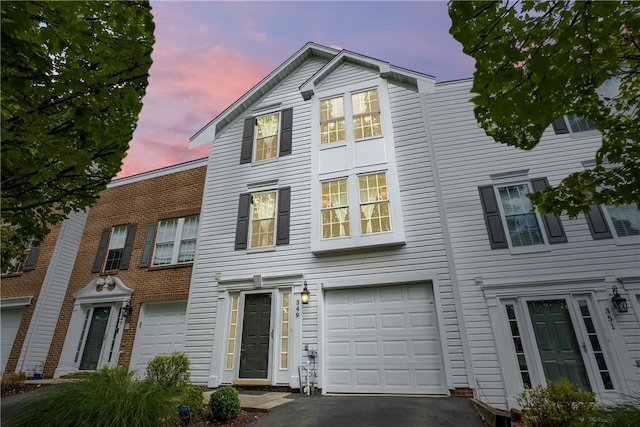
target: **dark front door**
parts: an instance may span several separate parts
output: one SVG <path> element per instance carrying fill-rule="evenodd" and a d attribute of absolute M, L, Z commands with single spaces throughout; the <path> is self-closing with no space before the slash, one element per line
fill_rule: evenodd
<path fill-rule="evenodd" d="M 109 306 L 105 306 L 103 307 L 95 307 L 93 313 L 87 336 L 79 369 L 82 370 L 96 370 L 98 364 L 105 336 L 106 329 L 110 315 L 111 307 Z"/>
<path fill-rule="evenodd" d="M 243 323 L 239 377 L 245 379 L 268 379 L 269 351 L 270 326 L 271 310 L 271 293 L 261 293 L 259 294 L 249 294 L 245 295 L 245 301 Z"/>
<path fill-rule="evenodd" d="M 563 298 L 559 300 L 529 301 L 528 306 L 541 360 L 546 378 L 553 381 L 557 381 L 563 377 L 567 378 L 575 385 L 585 390 L 591 390 L 583 359 L 573 326 L 566 302 Z"/>

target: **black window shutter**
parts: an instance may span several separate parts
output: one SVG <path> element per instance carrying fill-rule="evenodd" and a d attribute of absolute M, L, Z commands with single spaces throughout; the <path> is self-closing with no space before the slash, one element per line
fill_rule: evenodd
<path fill-rule="evenodd" d="M 109 239 L 111 232 L 111 227 L 103 229 L 98 249 L 92 270 L 93 273 L 97 273 L 101 271 Z"/>
<path fill-rule="evenodd" d="M 546 214 L 542 216 L 549 243 L 551 244 L 567 242 L 567 238 L 561 221 L 560 217 L 553 214 Z M 534 192 L 538 192 L 543 191 L 549 185 L 547 178 L 536 178 L 531 180 L 531 182 Z"/>
<path fill-rule="evenodd" d="M 498 206 L 493 185 L 478 187 L 486 225 L 492 249 L 504 248 L 508 248 L 508 244 Z"/>
<path fill-rule="evenodd" d="M 246 249 L 248 245 L 248 238 L 249 222 L 251 193 L 242 193 L 239 198 L 236 235 L 235 244 L 235 249 Z"/>
<path fill-rule="evenodd" d="M 39 247 L 32 247 L 28 255 L 24 265 L 23 267 L 23 271 L 30 271 L 35 269 L 38 257 L 39 257 Z"/>
<path fill-rule="evenodd" d="M 156 221 L 148 224 L 142 251 L 141 260 L 139 266 L 140 268 L 144 268 L 149 266 L 150 257 L 152 252 L 152 246 L 156 228 Z"/>
<path fill-rule="evenodd" d="M 292 152 L 292 114 L 293 108 L 283 109 L 282 111 L 280 144 L 280 150 L 279 155 L 281 156 L 290 155 Z"/>
<path fill-rule="evenodd" d="M 277 224 L 276 245 L 282 245 L 289 244 L 290 224 L 290 203 L 291 187 L 284 187 L 279 189 L 278 200 L 278 213 Z"/>
<path fill-rule="evenodd" d="M 132 252 L 135 235 L 137 228 L 137 224 L 130 224 L 127 231 L 127 235 L 123 251 L 123 255 L 120 264 L 119 269 L 124 270 L 128 269 Z"/>
<path fill-rule="evenodd" d="M 568 134 L 569 130 L 565 120 L 564 117 L 560 117 L 552 122 L 552 124 L 555 134 Z"/>
<path fill-rule="evenodd" d="M 587 222 L 591 233 L 594 240 L 603 239 L 608 239 L 613 237 L 607 222 L 604 216 L 601 206 L 593 204 L 595 205 L 591 205 L 591 210 L 586 215 Z"/>
<path fill-rule="evenodd" d="M 253 142 L 254 134 L 255 120 L 252 116 L 251 118 L 246 118 L 244 122 L 243 138 L 242 140 L 240 164 L 251 163 L 252 158 Z"/>

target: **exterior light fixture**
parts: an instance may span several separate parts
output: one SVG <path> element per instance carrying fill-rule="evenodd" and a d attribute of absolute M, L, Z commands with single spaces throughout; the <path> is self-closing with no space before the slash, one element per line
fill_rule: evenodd
<path fill-rule="evenodd" d="M 307 287 L 307 283 L 308 282 L 304 281 L 304 287 L 301 293 L 301 300 L 302 304 L 308 304 L 310 300 L 310 293 Z"/>
<path fill-rule="evenodd" d="M 122 313 L 123 317 L 127 317 L 131 315 L 132 314 L 132 310 L 131 301 L 130 299 L 126 301 L 122 308 Z"/>
<path fill-rule="evenodd" d="M 611 300 L 613 307 L 620 313 L 626 313 L 628 310 L 627 304 L 627 300 L 618 293 L 617 286 L 613 285 L 612 290 L 613 296 Z"/>

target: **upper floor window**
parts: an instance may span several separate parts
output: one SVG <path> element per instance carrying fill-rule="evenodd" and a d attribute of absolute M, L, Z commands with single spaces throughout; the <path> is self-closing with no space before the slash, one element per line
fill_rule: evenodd
<path fill-rule="evenodd" d="M 575 134 L 587 132 L 593 133 L 598 131 L 594 123 L 574 115 L 566 115 L 555 120 L 552 124 L 555 134 Z"/>
<path fill-rule="evenodd" d="M 545 177 L 527 181 L 504 184 L 491 185 L 479 187 L 480 198 L 492 249 L 504 248 L 543 247 L 548 243 L 562 243 L 567 241 L 561 221 L 559 217 L 551 214 L 541 215 L 532 211 L 532 207 L 527 194 L 536 191 L 541 191 L 549 185 Z"/>
<path fill-rule="evenodd" d="M 618 237 L 639 236 L 640 234 L 640 213 L 636 204 L 632 203 L 633 204 L 616 206 L 612 205 L 606 205 L 607 213 L 613 226 L 613 229 Z"/>
<path fill-rule="evenodd" d="M 360 201 L 361 230 L 363 234 L 391 231 L 391 223 L 389 201 L 385 173 L 380 174 L 362 175 L 358 177 Z"/>
<path fill-rule="evenodd" d="M 289 243 L 290 196 L 291 192 L 290 187 L 283 187 L 276 190 L 272 190 L 241 194 L 239 200 L 238 215 L 236 233 L 235 249 L 259 248 L 272 247 Z"/>
<path fill-rule="evenodd" d="M 195 252 L 199 223 L 199 215 L 189 217 L 169 219 L 160 221 L 158 225 L 153 261 L 153 266 L 193 262 L 195 258 Z"/>
<path fill-rule="evenodd" d="M 30 271 L 35 269 L 36 264 L 39 254 L 39 247 L 33 245 L 33 241 L 31 238 L 25 245 L 23 253 L 18 254 L 7 263 L 3 265 L 1 274 L 6 274 L 19 273 L 25 271 Z"/>
<path fill-rule="evenodd" d="M 350 97 L 341 96 L 320 100 L 320 144 L 326 144 L 343 141 L 348 139 L 359 140 L 383 135 L 382 134 L 380 106 L 377 88 L 364 91 L 352 93 Z M 345 108 L 345 98 L 348 102 Z M 351 122 L 351 126 L 346 125 Z"/>
<path fill-rule="evenodd" d="M 246 118 L 244 122 L 243 136 L 241 150 L 241 164 L 261 161 L 275 158 L 291 154 L 292 150 L 292 132 L 293 110 L 291 107 L 280 111 Z"/>
<path fill-rule="evenodd" d="M 349 217 L 349 206 L 347 184 L 347 179 L 341 179 L 322 183 L 322 201 L 321 205 L 322 227 L 322 239 L 328 238 L 350 236 Z"/>
<path fill-rule="evenodd" d="M 137 224 L 130 224 L 111 227 L 103 229 L 92 271 L 93 272 L 121 270 L 128 269 L 137 227 Z"/>

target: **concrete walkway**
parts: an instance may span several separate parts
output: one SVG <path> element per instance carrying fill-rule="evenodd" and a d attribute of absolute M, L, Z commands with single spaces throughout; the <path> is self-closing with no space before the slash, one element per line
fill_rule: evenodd
<path fill-rule="evenodd" d="M 273 408 L 293 401 L 294 399 L 290 397 L 292 393 L 266 392 L 239 391 L 239 396 L 241 404 L 241 408 L 246 410 L 253 411 L 267 412 Z M 215 390 L 210 390 L 205 392 L 204 393 L 204 399 L 205 403 L 208 403 L 211 395 Z"/>

